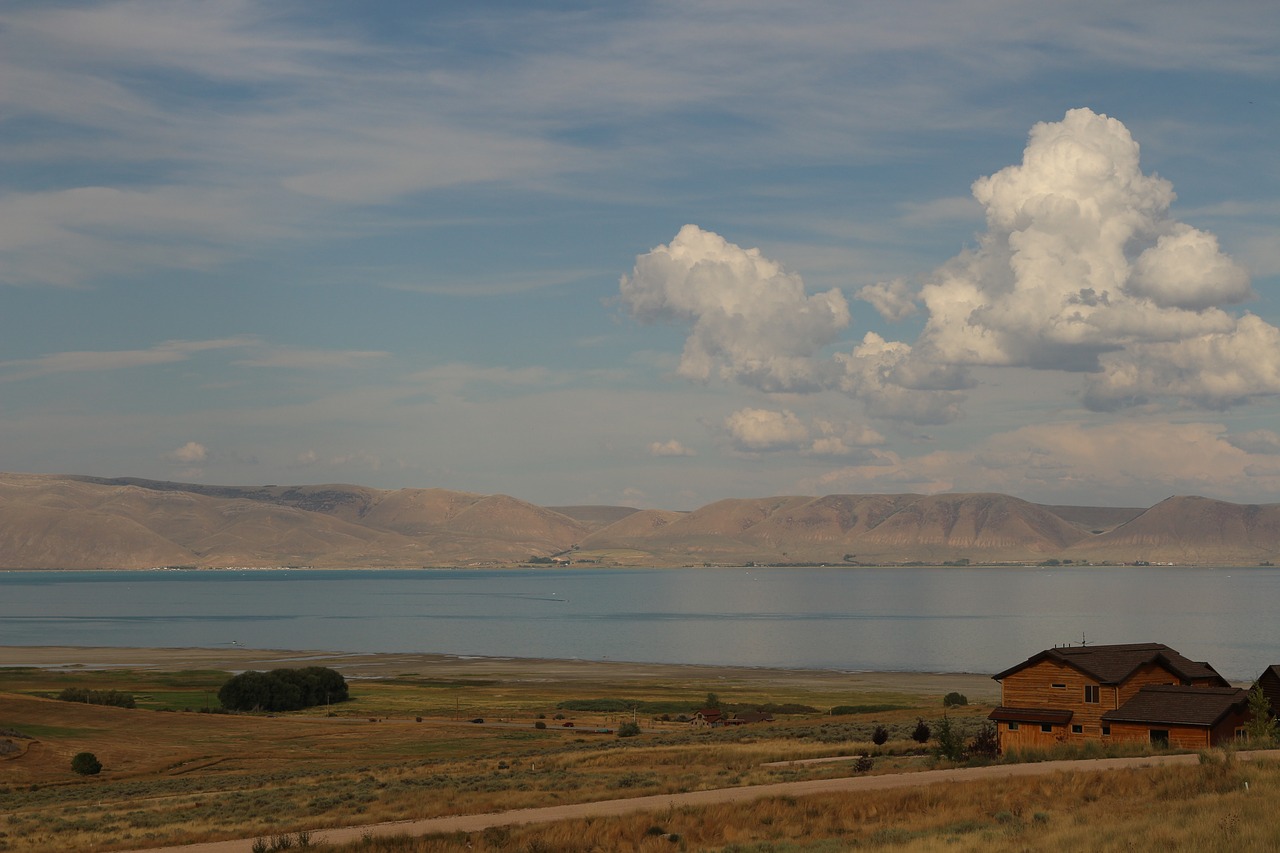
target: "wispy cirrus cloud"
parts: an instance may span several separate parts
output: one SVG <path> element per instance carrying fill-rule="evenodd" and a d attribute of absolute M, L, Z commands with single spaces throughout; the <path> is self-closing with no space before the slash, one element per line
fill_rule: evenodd
<path fill-rule="evenodd" d="M 235 337 L 222 339 L 201 341 L 168 341 L 147 349 L 108 351 L 75 351 L 50 354 L 36 358 L 0 362 L 0 382 L 20 381 L 57 373 L 96 372 L 121 370 L 184 361 L 201 352 L 242 348 L 257 345 L 257 339 L 250 337 Z"/>

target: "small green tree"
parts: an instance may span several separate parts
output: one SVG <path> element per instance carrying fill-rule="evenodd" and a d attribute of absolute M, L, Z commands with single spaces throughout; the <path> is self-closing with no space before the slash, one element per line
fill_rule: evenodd
<path fill-rule="evenodd" d="M 82 775 L 97 775 L 102 769 L 102 764 L 92 752 L 80 752 L 73 757 L 71 763 L 71 769 L 76 773 Z"/>
<path fill-rule="evenodd" d="M 621 724 L 617 731 L 617 737 L 624 738 L 637 736 L 641 734 L 641 729 L 637 722 L 633 721 L 628 721 Z"/>
<path fill-rule="evenodd" d="M 720 709 L 720 700 L 717 694 L 713 692 L 709 692 L 707 695 L 704 707 L 710 709 Z"/>
<path fill-rule="evenodd" d="M 954 691 L 945 695 L 943 699 L 943 707 L 967 706 L 968 702 L 967 697 L 963 694 Z"/>
<path fill-rule="evenodd" d="M 924 722 L 922 718 L 918 718 L 917 724 L 911 735 L 912 739 L 921 744 L 927 743 L 933 734 L 928 724 Z"/>
<path fill-rule="evenodd" d="M 878 746 L 883 745 L 889 738 L 889 731 L 884 725 L 877 725 L 874 730 L 872 736 L 872 742 Z"/>
<path fill-rule="evenodd" d="M 936 752 L 939 757 L 952 761 L 961 761 L 964 756 L 964 741 L 948 717 L 944 716 L 937 726 L 936 737 L 937 745 Z"/>
<path fill-rule="evenodd" d="M 1246 734 L 1251 744 L 1269 746 L 1275 744 L 1280 738 L 1280 725 L 1273 715 L 1270 703 L 1263 692 L 1260 685 L 1255 685 L 1248 695 L 1248 708 L 1250 715 L 1250 719 L 1246 725 Z"/>

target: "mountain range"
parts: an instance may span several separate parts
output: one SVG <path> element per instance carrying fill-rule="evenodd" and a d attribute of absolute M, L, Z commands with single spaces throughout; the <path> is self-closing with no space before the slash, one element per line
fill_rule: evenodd
<path fill-rule="evenodd" d="M 384 490 L 352 485 L 217 486 L 126 478 L 0 473 L 0 569 L 71 569 L 176 567 L 365 567 L 504 566 L 547 561 L 626 566 L 783 564 L 1022 563 L 1060 562 L 1255 565 L 1275 562 L 1280 555 L 1280 504 L 1245 505 L 1192 496 L 1173 496 L 1149 508 L 1053 506 L 994 493 L 791 496 L 721 500 L 689 512 L 610 506 L 540 506 L 503 495 L 486 495 L 432 488 Z"/>

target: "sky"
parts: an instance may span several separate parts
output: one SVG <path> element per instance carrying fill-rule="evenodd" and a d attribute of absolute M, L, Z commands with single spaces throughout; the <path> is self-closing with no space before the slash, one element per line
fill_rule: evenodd
<path fill-rule="evenodd" d="M 0 470 L 244 485 L 336 483 L 503 493 L 545 505 L 604 504 L 690 509 L 721 498 L 797 494 L 997 491 L 1048 504 L 1147 506 L 1178 493 L 1246 502 L 1280 503 L 1280 53 L 1280 4 L 1259 2 L 946 0 L 897 2 L 349 3 L 320 0 L 7 0 L 0 20 Z"/>

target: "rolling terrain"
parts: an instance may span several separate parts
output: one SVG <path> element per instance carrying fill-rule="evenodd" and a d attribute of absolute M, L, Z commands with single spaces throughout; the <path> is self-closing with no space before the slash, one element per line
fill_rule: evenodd
<path fill-rule="evenodd" d="M 226 486 L 41 474 L 0 474 L 0 569 L 200 567 L 394 567 L 512 565 L 534 559 L 605 565 L 793 564 L 797 563 L 862 564 L 1081 561 L 1255 565 L 1280 559 L 1280 504 L 1241 505 L 1199 497 L 1171 497 L 1150 508 L 1046 506 L 999 493 L 785 496 L 721 500 L 689 512 L 609 506 L 542 507 L 512 497 L 436 489 L 382 490 L 352 485 Z"/>

